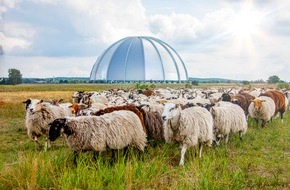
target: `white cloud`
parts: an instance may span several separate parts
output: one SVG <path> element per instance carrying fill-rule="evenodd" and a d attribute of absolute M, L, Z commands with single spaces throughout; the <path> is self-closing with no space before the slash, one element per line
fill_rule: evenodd
<path fill-rule="evenodd" d="M 31 57 L 25 56 L 27 57 L 19 56 L 1 56 L 0 59 L 1 63 L 0 76 L 6 76 L 7 78 L 9 68 L 15 68 L 19 70 L 22 74 L 24 78 L 31 77 L 31 78 L 36 77 L 40 77 L 40 78 L 64 76 L 69 77 L 89 77 L 89 74 L 93 65 L 96 60 L 96 57 L 56 57 L 58 58 L 52 57 L 34 57 L 36 56 Z"/>
<path fill-rule="evenodd" d="M 109 0 L 105 1 L 99 0 L 87 0 L 81 1 L 75 0 L 71 1 L 71 0 L 66 2 L 68 6 L 72 9 L 74 14 L 71 16 L 74 20 L 74 24 L 76 31 L 82 35 L 91 42 L 97 43 L 101 43 L 110 44 L 122 38 L 129 36 L 144 35 L 148 35 L 150 33 L 147 27 L 147 22 L 144 8 L 139 0 L 129 1 L 121 1 Z"/>
<path fill-rule="evenodd" d="M 3 53 L 11 54 L 9 53 L 25 52 L 31 46 L 35 32 L 35 31 L 30 25 L 22 23 L 11 23 L 13 22 L 5 24 L 5 28 L 3 34 L 1 31 L 0 33 L 0 37 L 3 41 L 3 47 L 5 52 Z"/>
<path fill-rule="evenodd" d="M 149 17 L 150 29 L 158 38 L 174 43 L 178 44 L 181 43 L 193 43 L 197 36 L 196 34 L 199 29 L 201 25 L 200 21 L 196 18 L 188 14 L 178 14 L 174 12 L 173 12 L 169 15 L 155 14 Z"/>

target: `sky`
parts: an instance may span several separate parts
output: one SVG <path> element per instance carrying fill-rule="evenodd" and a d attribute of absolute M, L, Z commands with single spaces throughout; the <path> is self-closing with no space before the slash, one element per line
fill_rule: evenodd
<path fill-rule="evenodd" d="M 179 53 L 187 68 L 189 77 L 210 78 L 221 78 L 243 80 L 267 80 L 269 76 L 276 75 L 282 80 L 290 82 L 290 0 L 284 0 L 160 0 L 28 0 L 0 0 L 0 77 L 8 77 L 8 68 L 15 68 L 19 70 L 24 78 L 73 77 L 88 77 L 95 62 L 102 52 L 115 42 L 129 36 L 150 36 L 158 38 L 171 46 Z"/>

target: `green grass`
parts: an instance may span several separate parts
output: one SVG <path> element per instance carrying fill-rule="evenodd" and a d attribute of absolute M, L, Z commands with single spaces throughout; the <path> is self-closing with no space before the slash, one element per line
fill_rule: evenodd
<path fill-rule="evenodd" d="M 195 158 L 195 151 L 191 148 L 186 153 L 184 167 L 179 167 L 180 151 L 177 145 L 160 144 L 155 147 L 148 146 L 147 150 L 139 158 L 136 149 L 130 149 L 126 160 L 121 152 L 118 158 L 113 164 L 110 158 L 110 152 L 101 154 L 98 159 L 94 161 L 92 152 L 81 153 L 75 166 L 73 162 L 73 152 L 59 139 L 52 144 L 53 148 L 46 152 L 35 147 L 34 143 L 28 139 L 25 126 L 25 106 L 21 103 L 24 98 L 34 96 L 41 86 L 31 85 L 27 92 L 23 86 L 11 86 L 0 93 L 0 189 L 76 189 L 232 189 L 290 189 L 290 112 L 286 113 L 283 124 L 280 119 L 274 119 L 272 123 L 267 124 L 262 130 L 253 120 L 249 119 L 249 129 L 241 142 L 236 134 L 231 135 L 227 147 L 223 145 L 217 147 L 205 148 L 201 159 Z M 43 86 L 43 91 L 47 97 L 58 98 L 53 91 L 60 91 L 61 87 L 47 85 L 47 89 Z M 69 97 L 75 86 L 67 86 L 68 91 L 63 93 Z M 26 92 L 20 96 L 15 96 L 13 101 L 6 97 L 21 92 Z M 97 90 L 106 87 L 93 85 L 87 88 Z M 54 89 L 51 93 L 49 89 Z"/>

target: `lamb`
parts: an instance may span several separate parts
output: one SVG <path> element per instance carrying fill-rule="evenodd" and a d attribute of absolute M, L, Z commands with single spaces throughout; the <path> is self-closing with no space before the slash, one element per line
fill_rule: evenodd
<path fill-rule="evenodd" d="M 143 130 L 141 122 L 137 115 L 130 111 L 120 110 L 121 111 L 116 111 L 99 116 L 89 116 L 71 117 L 59 118 L 50 123 L 49 138 L 51 141 L 55 141 L 62 133 L 66 140 L 69 147 L 77 153 L 83 151 L 94 151 L 100 153 L 106 151 L 107 148 L 114 150 L 118 149 L 122 149 L 131 145 L 137 148 L 138 150 L 143 152 L 147 142 L 146 138 L 146 134 Z"/>
<path fill-rule="evenodd" d="M 261 127 L 263 128 L 265 126 L 266 122 L 272 120 L 273 115 L 274 117 L 276 107 L 274 101 L 269 97 L 265 96 L 261 96 L 259 97 L 254 99 L 250 105 L 249 106 L 248 111 L 250 116 L 258 122 L 258 119 L 261 119 L 262 121 Z"/>
<path fill-rule="evenodd" d="M 226 136 L 225 140 L 225 144 L 227 144 L 228 143 L 229 135 L 232 131 L 234 133 L 239 132 L 240 139 L 242 139 L 242 136 L 247 132 L 248 124 L 243 109 L 239 106 L 235 104 L 228 102 L 230 103 L 220 103 L 211 107 L 210 111 L 213 118 L 214 124 L 214 128 L 216 140 L 216 143 L 219 144 L 220 137 Z"/>
<path fill-rule="evenodd" d="M 56 105 L 51 104 L 51 103 L 36 99 L 28 99 L 22 103 L 26 103 L 26 123 L 27 133 L 30 139 L 40 146 L 40 142 L 39 144 L 38 139 L 42 134 L 46 136 L 45 150 L 50 147 L 50 142 L 47 137 L 48 137 L 49 126 L 48 124 L 57 118 L 62 117 L 68 116 L 72 116 L 71 109 L 69 108 L 70 104 L 68 103 L 67 103 Z"/>
<path fill-rule="evenodd" d="M 181 110 L 180 106 L 172 103 L 167 103 L 165 106 L 164 111 L 162 115 L 163 120 L 165 120 L 164 125 L 164 135 L 166 143 L 179 143 L 181 146 L 181 157 L 179 165 L 182 166 L 184 165 L 184 156 L 187 148 L 193 147 L 199 144 L 199 157 L 201 157 L 202 149 L 202 145 L 205 144 L 211 146 L 213 138 L 213 120 L 211 115 L 205 108 L 199 107 L 193 107 Z"/>

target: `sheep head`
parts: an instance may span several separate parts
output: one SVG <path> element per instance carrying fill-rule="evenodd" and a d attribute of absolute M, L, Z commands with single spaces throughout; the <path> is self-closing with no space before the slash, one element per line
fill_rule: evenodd
<path fill-rule="evenodd" d="M 254 109 L 258 111 L 258 109 L 259 111 L 262 106 L 262 103 L 266 101 L 264 100 L 262 100 L 257 98 L 251 101 L 251 103 L 252 101 L 254 105 Z"/>
<path fill-rule="evenodd" d="M 49 134 L 49 140 L 51 141 L 55 141 L 63 132 L 66 133 L 71 134 L 71 132 L 69 129 L 68 131 L 67 120 L 66 118 L 59 118 L 57 119 L 56 119 L 52 122 L 47 125 L 50 125 Z"/>
<path fill-rule="evenodd" d="M 180 106 L 177 104 L 172 103 L 168 103 L 166 104 L 165 105 L 164 110 L 162 114 L 162 119 L 165 120 L 172 119 L 179 115 L 181 107 L 180 109 Z"/>
<path fill-rule="evenodd" d="M 41 111 L 42 109 L 43 103 L 42 105 L 43 101 L 44 100 L 31 99 L 28 99 L 22 103 L 25 103 L 26 105 L 26 110 L 33 114 L 33 113 Z"/>

